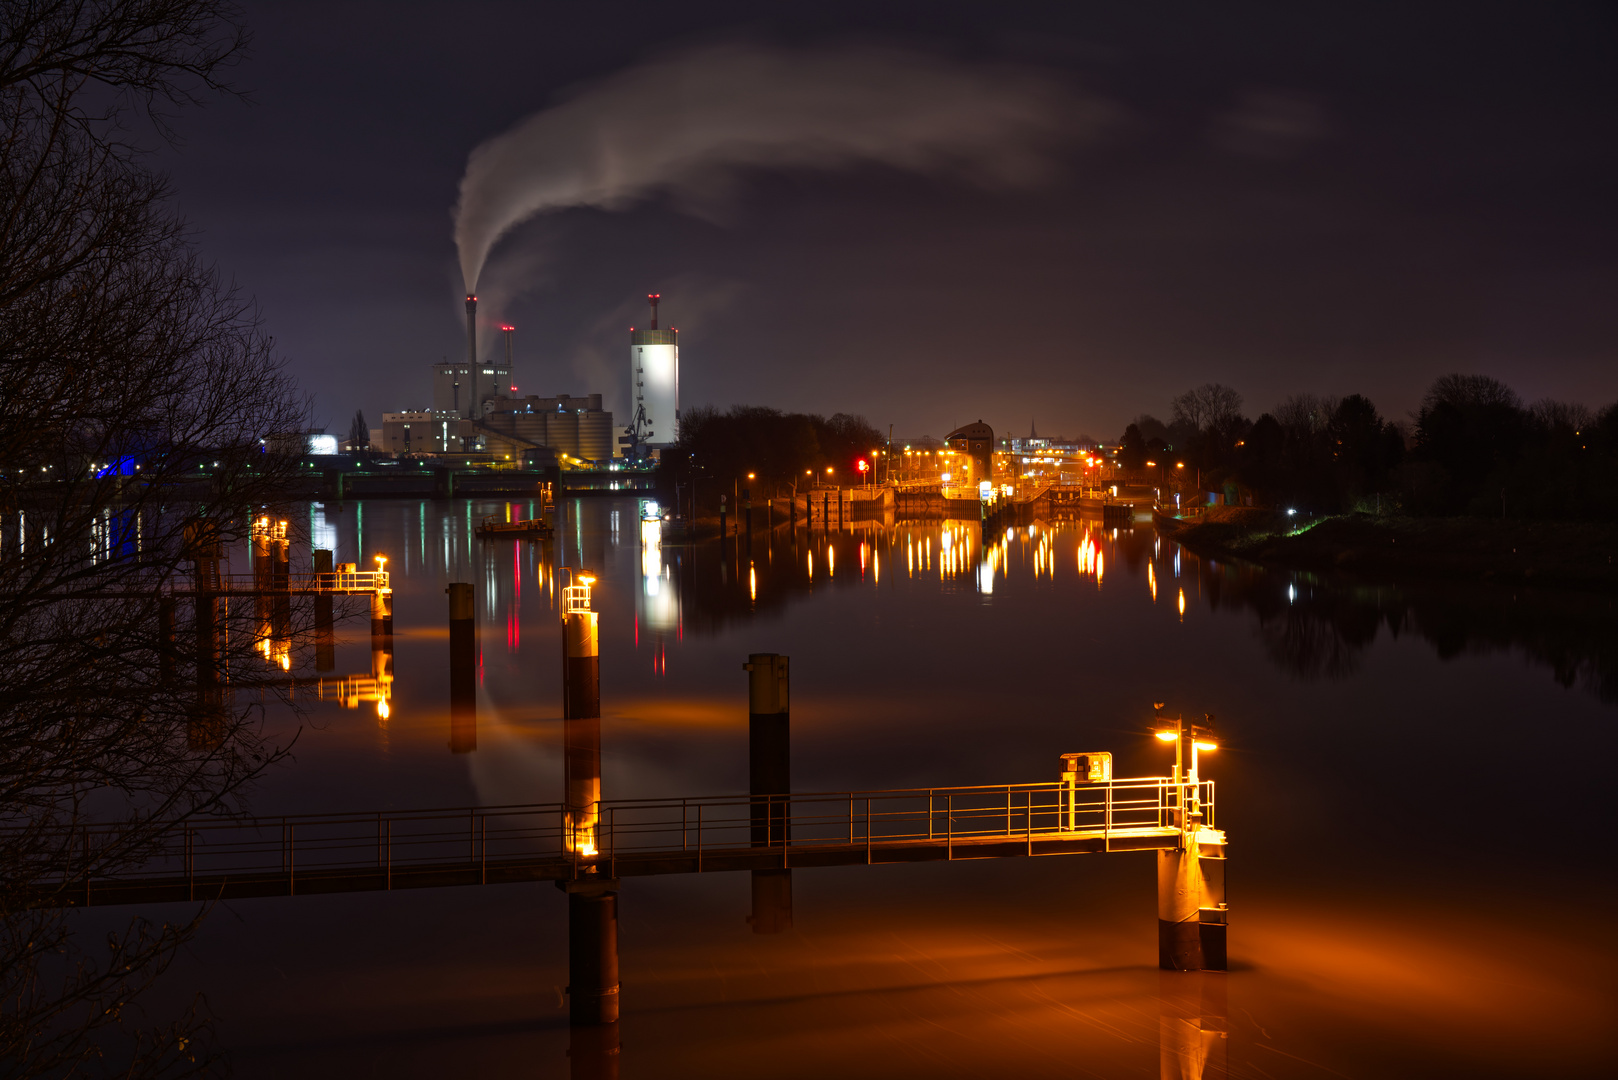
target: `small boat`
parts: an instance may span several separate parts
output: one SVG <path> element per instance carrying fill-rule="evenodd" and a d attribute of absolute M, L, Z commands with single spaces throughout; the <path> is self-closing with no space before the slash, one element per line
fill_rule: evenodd
<path fill-rule="evenodd" d="M 484 518 L 481 524 L 476 527 L 475 532 L 478 537 L 546 538 L 553 536 L 554 528 L 542 518 L 505 521 L 491 515 Z"/>

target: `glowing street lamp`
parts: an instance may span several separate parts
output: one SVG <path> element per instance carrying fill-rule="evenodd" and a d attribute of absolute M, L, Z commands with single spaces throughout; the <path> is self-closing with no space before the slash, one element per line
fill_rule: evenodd
<path fill-rule="evenodd" d="M 1172 782 L 1180 805 L 1189 807 L 1189 813 L 1176 823 L 1183 829 L 1200 827 L 1201 815 L 1199 801 L 1199 752 L 1218 750 L 1218 742 L 1209 726 L 1194 724 L 1187 726 L 1182 718 L 1175 718 L 1173 728 L 1164 727 L 1153 733 L 1159 741 L 1176 743 L 1176 757 Z M 1205 714 L 1205 720 L 1212 722 L 1212 714 Z M 1162 705 L 1154 705 L 1154 709 L 1160 709 Z"/>

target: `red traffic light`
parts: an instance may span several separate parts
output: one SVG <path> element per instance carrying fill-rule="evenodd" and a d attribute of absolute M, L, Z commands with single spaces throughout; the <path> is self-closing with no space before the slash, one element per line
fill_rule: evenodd
<path fill-rule="evenodd" d="M 865 472 L 869 469 L 869 465 L 867 461 L 861 458 L 857 463 L 857 467 L 860 472 Z"/>

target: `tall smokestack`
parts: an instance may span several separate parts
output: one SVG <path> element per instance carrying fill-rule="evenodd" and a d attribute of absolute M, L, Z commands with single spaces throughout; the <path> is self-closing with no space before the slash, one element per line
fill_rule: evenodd
<path fill-rule="evenodd" d="M 517 389 L 514 376 L 513 357 L 513 340 L 514 326 L 507 324 L 502 324 L 501 329 L 504 337 L 505 347 L 505 356 L 507 377 L 511 392 L 515 393 Z M 503 386 L 500 391 L 504 392 Z"/>
<path fill-rule="evenodd" d="M 468 342 L 468 358 L 470 389 L 465 415 L 475 416 L 479 407 L 479 384 L 478 357 L 476 341 L 476 316 L 477 296 L 468 294 L 465 302 Z"/>
<path fill-rule="evenodd" d="M 657 314 L 658 306 L 660 299 L 660 294 L 648 294 L 648 299 L 651 310 L 651 319 L 649 329 L 654 330 L 658 330 Z"/>

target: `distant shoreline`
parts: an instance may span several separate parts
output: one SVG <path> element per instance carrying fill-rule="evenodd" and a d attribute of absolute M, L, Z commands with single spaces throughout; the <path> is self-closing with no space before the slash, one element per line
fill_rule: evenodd
<path fill-rule="evenodd" d="M 1618 591 L 1618 524 L 1470 518 L 1417 518 L 1353 514 L 1293 519 L 1278 511 L 1243 508 L 1211 508 L 1200 521 L 1155 517 L 1162 534 L 1199 553 L 1295 569 L 1382 577 L 1463 580 L 1607 592 Z"/>

